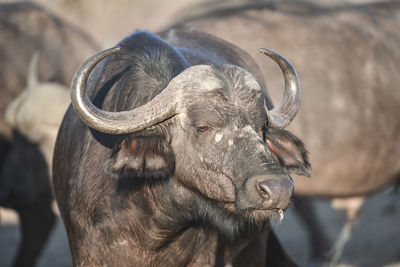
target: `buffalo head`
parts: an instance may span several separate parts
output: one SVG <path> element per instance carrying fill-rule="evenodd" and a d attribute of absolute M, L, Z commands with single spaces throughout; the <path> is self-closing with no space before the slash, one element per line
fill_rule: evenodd
<path fill-rule="evenodd" d="M 79 117 L 90 127 L 107 134 L 126 134 L 114 149 L 109 163 L 110 171 L 121 177 L 138 181 L 145 179 L 149 181 L 174 179 L 181 189 L 177 189 L 176 204 L 184 206 L 189 197 L 187 191 L 208 202 L 216 204 L 217 208 L 200 208 L 198 204 L 192 203 L 201 218 L 206 218 L 213 224 L 226 229 L 226 221 L 221 221 L 222 211 L 227 211 L 225 217 L 236 222 L 254 222 L 261 223 L 271 216 L 289 206 L 294 186 L 289 172 L 309 175 L 309 165 L 303 143 L 287 131 L 283 130 L 295 116 L 298 109 L 301 97 L 297 74 L 288 61 L 278 54 L 266 49 L 259 50 L 278 63 L 284 73 L 285 81 L 285 91 L 283 99 L 279 105 L 271 110 L 266 110 L 265 97 L 256 79 L 247 71 L 234 65 L 224 64 L 220 66 L 200 65 L 191 66 L 182 58 L 184 69 L 169 82 L 165 89 L 150 101 L 129 111 L 113 112 L 101 110 L 93 105 L 85 91 L 88 77 L 93 68 L 103 59 L 121 50 L 119 46 L 99 53 L 88 59 L 76 73 L 71 88 L 72 103 Z"/>

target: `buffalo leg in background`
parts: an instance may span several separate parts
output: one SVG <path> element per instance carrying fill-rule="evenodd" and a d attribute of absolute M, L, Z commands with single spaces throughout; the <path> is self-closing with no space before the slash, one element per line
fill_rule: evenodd
<path fill-rule="evenodd" d="M 281 244 L 275 233 L 271 230 L 269 234 L 267 248 L 267 255 L 274 255 L 274 257 L 267 257 L 267 266 L 279 266 L 294 267 L 298 266 L 287 254 Z"/>
<path fill-rule="evenodd" d="M 0 174 L 2 173 L 2 169 L 5 161 L 7 157 L 11 145 L 9 141 L 1 135 L 0 136 Z M 1 184 L 1 179 L 0 181 L 0 204 L 1 204 L 3 200 L 7 198 L 8 194 L 8 190 L 4 187 Z"/>
<path fill-rule="evenodd" d="M 20 220 L 22 235 L 22 241 L 19 246 L 18 253 L 15 260 L 14 267 L 25 266 L 33 266 L 41 252 L 55 223 L 55 216 L 51 209 L 51 196 L 46 199 L 41 199 L 37 202 L 25 208 L 17 210 Z"/>
<path fill-rule="evenodd" d="M 19 248 L 16 259 L 14 261 L 14 266 L 34 266 L 37 259 L 50 233 L 55 222 L 55 216 L 51 208 L 52 198 L 52 193 L 50 184 L 48 167 L 43 154 L 39 151 L 37 146 L 29 141 L 17 132 L 14 132 L 13 143 L 7 156 L 4 162 L 0 178 L 0 187 L 2 191 L 7 193 L 0 203 L 4 207 L 13 209 L 19 214 L 22 236 L 22 241 Z"/>
<path fill-rule="evenodd" d="M 295 196 L 293 202 L 295 207 L 294 209 L 297 214 L 300 218 L 307 232 L 307 235 L 309 238 L 311 253 L 311 259 L 318 261 L 323 261 L 325 260 L 330 249 L 332 243 L 325 232 L 321 227 L 311 199 L 307 197 Z"/>
<path fill-rule="evenodd" d="M 307 197 L 297 196 L 295 198 L 295 210 L 301 219 L 310 239 L 311 255 L 310 254 L 312 260 L 317 262 L 329 260 L 330 262 L 330 266 L 335 266 L 340 258 L 342 254 L 345 245 L 351 237 L 353 227 L 366 197 L 332 198 L 331 203 L 332 207 L 337 210 L 344 210 L 345 212 L 346 222 L 333 245 L 325 232 L 322 228 L 312 203 L 312 199 Z"/>

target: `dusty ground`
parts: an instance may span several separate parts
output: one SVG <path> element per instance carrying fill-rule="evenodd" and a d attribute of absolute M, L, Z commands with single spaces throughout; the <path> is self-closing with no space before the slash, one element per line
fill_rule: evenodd
<path fill-rule="evenodd" d="M 381 266 L 400 267 L 400 194 L 387 191 L 370 198 L 366 203 L 355 226 L 352 238 L 346 246 L 342 257 L 339 262 L 339 266 L 379 267 Z M 275 227 L 282 242 L 290 255 L 302 266 L 307 266 L 307 257 L 309 250 L 308 241 L 301 225 L 292 210 L 289 210 L 281 223 L 274 222 Z M 66 235 L 61 219 L 59 219 L 45 250 L 39 260 L 38 267 L 62 267 L 72 266 Z M 13 256 L 16 251 L 20 235 L 15 214 L 8 210 L 1 209 L 0 246 L 0 267 L 9 267 Z M 324 224 L 331 238 L 334 239 L 340 231 L 344 218 L 341 212 L 334 211 L 326 201 L 315 201 L 319 217 Z"/>

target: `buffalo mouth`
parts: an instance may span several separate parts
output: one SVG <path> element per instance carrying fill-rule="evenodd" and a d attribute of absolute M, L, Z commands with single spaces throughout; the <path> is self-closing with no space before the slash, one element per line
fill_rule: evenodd
<path fill-rule="evenodd" d="M 281 222 L 284 216 L 284 210 L 280 209 L 265 210 L 255 209 L 250 209 L 248 210 L 247 210 L 243 213 L 245 217 L 248 217 L 256 220 L 256 221 L 265 219 L 266 218 L 270 219 L 274 218 L 278 218 Z"/>
<path fill-rule="evenodd" d="M 230 213 L 241 218 L 241 219 L 249 221 L 252 221 L 256 223 L 260 223 L 268 220 L 278 218 L 281 222 L 284 216 L 284 211 L 288 209 L 290 205 L 284 209 L 276 208 L 271 209 L 257 208 L 252 207 L 244 209 L 238 209 L 236 203 L 237 202 L 226 202 L 223 204 L 223 208 Z"/>

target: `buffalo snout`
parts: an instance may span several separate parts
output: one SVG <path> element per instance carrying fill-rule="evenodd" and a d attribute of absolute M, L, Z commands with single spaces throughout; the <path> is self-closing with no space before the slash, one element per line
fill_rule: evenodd
<path fill-rule="evenodd" d="M 238 191 L 237 196 L 236 206 L 238 210 L 258 209 L 259 210 L 273 210 L 277 209 L 283 210 L 289 207 L 294 188 L 293 180 L 288 176 L 277 179 L 278 178 L 270 178 L 263 176 L 257 176 L 248 178 L 242 190 Z"/>

